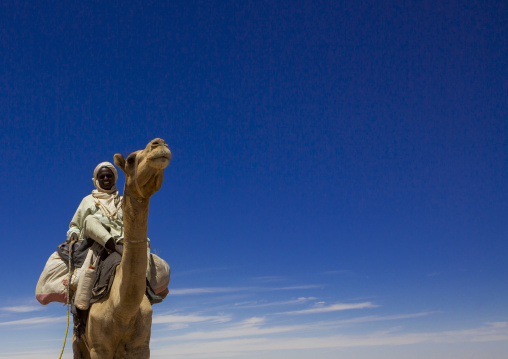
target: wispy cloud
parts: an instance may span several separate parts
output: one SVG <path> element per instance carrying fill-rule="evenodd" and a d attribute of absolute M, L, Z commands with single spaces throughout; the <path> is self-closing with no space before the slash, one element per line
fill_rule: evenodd
<path fill-rule="evenodd" d="M 20 352 L 6 353 L 0 354 L 0 359 L 14 359 L 12 358 L 19 359 L 54 359 L 57 354 L 56 350 L 52 351 L 42 351 L 39 350 L 35 351 L 28 351 Z"/>
<path fill-rule="evenodd" d="M 381 321 L 389 321 L 407 319 L 415 318 L 419 317 L 426 316 L 434 312 L 419 312 L 421 313 L 403 314 L 399 315 L 383 316 L 368 316 L 358 317 L 349 319 L 327 322 L 330 324 L 337 325 L 352 324 L 372 322 Z"/>
<path fill-rule="evenodd" d="M 327 271 L 323 272 L 323 274 L 330 275 L 340 275 L 349 274 L 353 274 L 355 273 L 351 270 L 330 270 L 332 271 Z"/>
<path fill-rule="evenodd" d="M 153 317 L 152 324 L 164 324 L 187 323 L 210 322 L 221 323 L 230 321 L 231 317 L 227 315 L 211 316 L 204 316 L 195 314 L 185 315 L 171 314 L 166 315 L 157 315 Z"/>
<path fill-rule="evenodd" d="M 300 333 L 300 335 L 307 336 L 311 333 L 326 333 L 325 337 L 328 337 L 330 332 L 346 325 L 377 321 L 399 320 L 423 316 L 429 313 L 414 313 L 410 314 L 387 316 L 367 316 L 339 321 L 325 321 L 310 323 L 308 322 L 299 324 L 283 325 L 271 325 L 266 317 L 252 317 L 236 323 L 225 323 L 212 326 L 206 331 L 202 330 L 198 330 L 180 335 L 171 335 L 171 337 L 161 337 L 151 339 L 154 343 L 171 341 L 175 342 L 182 341 L 190 341 L 195 342 L 213 340 L 220 340 L 251 337 L 267 337 L 272 338 L 274 335 L 286 333 Z M 395 329 L 391 329 L 383 332 L 385 334 L 400 330 L 397 326 Z M 501 327 L 501 325 L 496 323 L 496 327 Z"/>
<path fill-rule="evenodd" d="M 174 275 L 171 276 L 173 277 L 177 276 L 176 277 L 192 275 L 213 272 L 223 271 L 227 270 L 231 270 L 233 268 L 224 266 L 225 267 L 220 267 L 202 268 L 198 268 L 190 270 L 183 272 L 179 272 Z"/>
<path fill-rule="evenodd" d="M 355 303 L 349 304 L 343 303 L 339 303 L 327 306 L 321 306 L 313 308 L 295 311 L 282 312 L 277 314 L 295 315 L 306 314 L 311 314 L 332 312 L 339 311 L 357 309 L 374 308 L 379 306 L 374 304 L 370 302 L 363 302 L 361 303 Z"/>
<path fill-rule="evenodd" d="M 0 307 L 0 311 L 2 311 L 14 313 L 23 313 L 37 311 L 44 309 L 42 306 L 9 306 L 7 307 Z"/>
<path fill-rule="evenodd" d="M 323 285 L 300 285 L 298 286 L 290 286 L 275 288 L 263 288 L 260 290 L 271 291 L 278 291 L 290 290 L 309 289 L 323 288 Z"/>
<path fill-rule="evenodd" d="M 253 288 L 226 287 L 202 287 L 200 288 L 190 288 L 174 289 L 170 291 L 169 295 L 193 295 L 206 294 L 227 293 L 250 290 Z"/>
<path fill-rule="evenodd" d="M 37 317 L 18 320 L 5 322 L 0 322 L 0 326 L 26 326 L 38 324 L 45 324 L 45 325 L 54 323 L 58 323 L 66 320 L 66 316 L 61 316 L 63 317 Z"/>
<path fill-rule="evenodd" d="M 210 287 L 190 288 L 174 289 L 170 291 L 169 295 L 192 295 L 211 294 L 230 293 L 237 292 L 254 291 L 258 292 L 265 291 L 280 291 L 293 290 L 312 289 L 324 287 L 321 285 L 300 285 L 298 286 L 272 287 Z"/>
<path fill-rule="evenodd" d="M 482 327 L 465 330 L 437 332 L 407 333 L 400 333 L 389 331 L 376 332 L 359 335 L 342 335 L 338 334 L 318 337 L 304 336 L 283 337 L 270 335 L 265 337 L 218 340 L 201 342 L 197 340 L 190 345 L 188 342 L 179 342 L 160 348 L 156 348 L 151 351 L 152 357 L 156 359 L 166 357 L 170 354 L 174 357 L 208 358 L 223 357 L 238 357 L 242 354 L 253 352 L 267 352 L 295 350 L 312 349 L 336 349 L 352 347 L 391 346 L 409 345 L 423 343 L 459 343 L 508 341 L 508 327 L 504 321 L 497 323 L 489 323 Z M 196 333 L 196 338 L 207 339 L 203 336 L 199 337 Z"/>
<path fill-rule="evenodd" d="M 432 273 L 427 274 L 427 277 L 433 277 L 438 276 L 441 274 L 437 272 L 434 272 Z"/>
<path fill-rule="evenodd" d="M 307 303 L 309 301 L 318 299 L 315 297 L 300 297 L 298 298 L 293 300 L 274 302 L 260 303 L 252 301 L 247 302 L 237 303 L 235 305 L 236 308 L 259 308 L 272 306 L 291 305 L 295 305 Z"/>
<path fill-rule="evenodd" d="M 278 276 L 263 276 L 261 277 L 255 277 L 252 279 L 259 282 L 268 283 L 277 282 L 281 282 L 287 280 L 287 278 L 286 277 Z"/>
<path fill-rule="evenodd" d="M 177 336 L 173 336 L 165 338 L 160 338 L 153 340 L 154 342 L 171 340 L 175 341 L 186 340 L 194 340 L 194 341 L 223 339 L 269 335 L 306 329 L 304 325 L 262 327 L 266 320 L 267 319 L 259 317 L 251 317 L 239 323 L 235 323 L 222 328 L 218 330 L 204 331 L 197 331 Z"/>

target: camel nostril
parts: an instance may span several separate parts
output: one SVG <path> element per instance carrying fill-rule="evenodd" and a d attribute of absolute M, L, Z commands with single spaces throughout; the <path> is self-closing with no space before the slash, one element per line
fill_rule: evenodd
<path fill-rule="evenodd" d="M 152 140 L 150 144 L 152 148 L 156 147 L 163 146 L 165 145 L 165 141 L 159 138 L 155 138 L 157 139 Z"/>

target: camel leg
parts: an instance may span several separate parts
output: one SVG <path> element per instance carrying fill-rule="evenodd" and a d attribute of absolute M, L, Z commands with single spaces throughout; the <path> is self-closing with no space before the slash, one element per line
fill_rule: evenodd
<path fill-rule="evenodd" d="M 113 354 L 111 350 L 105 349 L 107 348 L 101 347 L 103 348 L 95 348 L 91 349 L 90 354 L 90 359 L 106 359 L 113 358 Z"/>
<path fill-rule="evenodd" d="M 72 348 L 73 346 L 74 359 L 90 359 L 90 355 L 87 348 L 85 344 L 81 339 L 77 338 L 74 333 L 73 337 L 73 341 Z"/>
<path fill-rule="evenodd" d="M 118 357 L 118 359 L 149 359 L 150 355 L 150 350 L 148 346 L 140 348 L 132 349 L 126 353 L 125 353 L 121 356 Z"/>

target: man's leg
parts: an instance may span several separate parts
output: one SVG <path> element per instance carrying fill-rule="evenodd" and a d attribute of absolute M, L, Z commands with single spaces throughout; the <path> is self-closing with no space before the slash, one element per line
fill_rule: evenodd
<path fill-rule="evenodd" d="M 85 237 L 93 239 L 94 241 L 98 243 L 103 247 L 114 250 L 114 241 L 110 233 L 101 222 L 97 217 L 92 216 L 88 216 L 85 220 L 83 225 Z"/>

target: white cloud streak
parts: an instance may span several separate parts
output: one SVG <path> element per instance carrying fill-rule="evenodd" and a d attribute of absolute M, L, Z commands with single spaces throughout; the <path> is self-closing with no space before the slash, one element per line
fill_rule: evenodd
<path fill-rule="evenodd" d="M 5 322 L 1 322 L 0 325 L 4 327 L 9 326 L 29 326 L 39 324 L 43 324 L 45 325 L 54 323 L 58 323 L 62 322 L 66 320 L 66 316 L 61 316 L 63 317 L 37 317 L 18 320 Z"/>
<path fill-rule="evenodd" d="M 11 306 L 7 307 L 1 307 L 0 310 L 1 311 L 9 312 L 14 313 L 23 313 L 37 311 L 44 309 L 42 306 Z"/>
<path fill-rule="evenodd" d="M 342 320 L 326 322 L 330 325 L 335 325 L 333 326 L 339 325 L 356 324 L 363 323 L 381 321 L 388 321 L 395 320 L 408 319 L 426 316 L 434 312 L 421 312 L 419 313 L 406 314 L 387 316 L 366 316 L 348 319 Z"/>
<path fill-rule="evenodd" d="M 159 342 L 178 341 L 198 341 L 252 337 L 272 336 L 276 334 L 295 332 L 307 333 L 314 332 L 329 333 L 331 329 L 336 329 L 347 324 L 353 324 L 377 321 L 399 320 L 420 317 L 429 313 L 414 313 L 412 314 L 385 316 L 368 316 L 339 321 L 328 321 L 293 325 L 271 326 L 267 326 L 267 321 L 265 317 L 253 317 L 237 323 L 232 323 L 225 326 L 214 326 L 215 330 L 205 331 L 200 330 L 180 335 L 173 335 L 170 337 L 162 337 L 151 339 L 155 343 Z M 188 322 L 194 322 L 194 320 L 183 319 Z M 174 321 L 165 321 L 168 323 Z"/>
<path fill-rule="evenodd" d="M 179 272 L 174 275 L 172 275 L 172 277 L 176 277 L 192 275 L 205 273 L 209 272 L 224 271 L 233 269 L 230 267 L 225 267 L 224 265 L 224 267 L 220 267 L 202 268 L 198 268 L 190 270 L 183 272 Z"/>
<path fill-rule="evenodd" d="M 287 277 L 277 276 L 263 276 L 261 277 L 254 277 L 253 280 L 266 283 L 280 282 L 288 280 L 287 279 Z"/>
<path fill-rule="evenodd" d="M 242 291 L 252 290 L 252 288 L 246 288 L 224 287 L 202 287 L 200 288 L 190 288 L 174 289 L 170 291 L 169 295 L 193 295 L 208 294 L 225 293 L 229 293 L 233 292 Z"/>
<path fill-rule="evenodd" d="M 283 291 L 290 290 L 313 289 L 323 287 L 320 285 L 301 285 L 299 286 L 275 287 L 276 288 L 260 287 L 212 287 L 190 288 L 174 289 L 170 291 L 169 295 L 195 295 L 210 294 L 227 293 L 238 292 L 253 291 L 257 292 L 268 291 Z"/>
<path fill-rule="evenodd" d="M 205 316 L 190 314 L 192 315 L 184 315 L 171 314 L 167 315 L 157 315 L 153 317 L 152 324 L 170 324 L 183 323 L 187 324 L 190 323 L 207 322 L 222 323 L 227 322 L 231 320 L 230 316 L 225 315 L 215 316 Z"/>
<path fill-rule="evenodd" d="M 319 307 L 301 310 L 277 313 L 278 314 L 289 315 L 312 314 L 332 312 L 339 311 L 357 309 L 374 308 L 379 306 L 375 305 L 370 302 L 363 302 L 361 303 L 355 303 L 351 304 L 339 303 L 328 306 Z"/>
<path fill-rule="evenodd" d="M 239 357 L 243 354 L 250 352 L 265 352 L 311 349 L 336 349 L 352 347 L 397 346 L 403 346 L 424 343 L 455 343 L 478 342 L 508 341 L 508 327 L 504 321 L 497 323 L 489 323 L 485 326 L 466 330 L 438 332 L 408 333 L 395 333 L 387 331 L 361 335 L 332 335 L 321 337 L 311 337 L 307 336 L 295 337 L 278 337 L 270 336 L 258 338 L 247 338 L 200 342 L 187 343 L 177 343 L 165 347 L 152 350 L 152 357 L 155 359 L 170 356 L 174 358 L 191 358 Z"/>
<path fill-rule="evenodd" d="M 302 325 L 298 326 L 278 326 L 262 328 L 261 326 L 265 324 L 266 318 L 253 317 L 245 320 L 239 323 L 234 324 L 222 329 L 205 332 L 203 331 L 197 331 L 181 335 L 164 338 L 159 338 L 152 341 L 154 342 L 163 341 L 165 342 L 169 340 L 173 341 L 192 340 L 196 341 L 221 339 L 246 337 L 267 335 L 271 335 L 279 333 L 283 333 L 301 330 L 305 330 L 306 326 Z"/>
<path fill-rule="evenodd" d="M 299 297 L 298 299 L 292 300 L 276 302 L 261 303 L 253 302 L 249 302 L 239 303 L 235 304 L 235 308 L 259 308 L 273 306 L 290 305 L 294 305 L 303 304 L 309 301 L 318 299 L 315 297 Z"/>
<path fill-rule="evenodd" d="M 0 359 L 54 359 L 58 354 L 60 354 L 55 351 L 44 351 L 44 352 L 37 350 L 39 351 L 28 351 L 24 352 L 8 353 L 0 354 Z M 64 358 L 69 358 L 69 356 L 64 356 Z"/>

